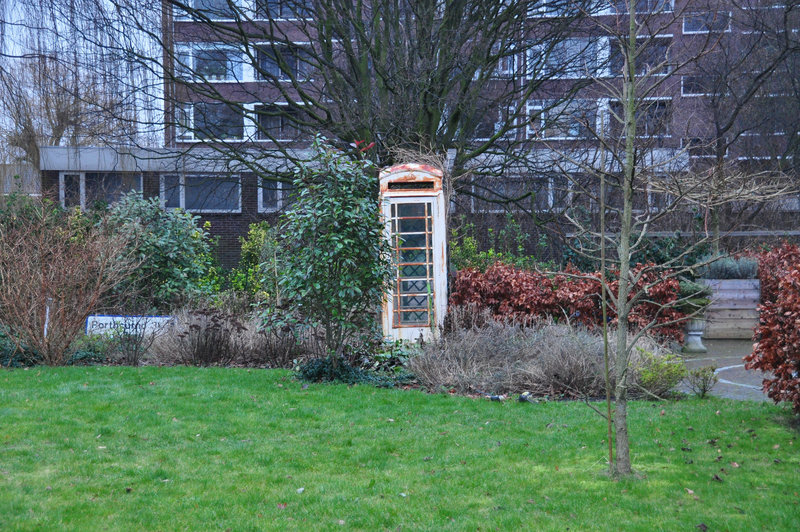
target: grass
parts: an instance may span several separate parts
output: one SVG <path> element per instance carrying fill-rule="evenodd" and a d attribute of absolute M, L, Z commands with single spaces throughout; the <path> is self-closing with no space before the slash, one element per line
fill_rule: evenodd
<path fill-rule="evenodd" d="M 312 384 L 306 388 L 285 371 L 180 368 L 76 367 L 0 371 L 0 530 L 282 530 L 339 529 L 488 530 L 695 530 L 702 522 L 711 530 L 797 530 L 800 512 L 800 462 L 797 424 L 788 410 L 773 405 L 712 399 L 633 404 L 630 412 L 634 466 L 644 478 L 615 482 L 604 475 L 606 446 L 602 420 L 582 403 L 498 403 L 422 392 Z"/>

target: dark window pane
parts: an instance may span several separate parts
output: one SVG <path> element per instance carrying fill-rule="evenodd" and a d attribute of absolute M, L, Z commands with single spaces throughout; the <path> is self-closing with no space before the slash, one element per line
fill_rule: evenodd
<path fill-rule="evenodd" d="M 219 102 L 197 102 L 194 107 L 194 117 L 195 137 L 199 139 L 234 139 L 243 137 L 244 123 L 244 117 L 242 109 Z"/>
<path fill-rule="evenodd" d="M 118 200 L 125 194 L 132 191 L 137 191 L 141 192 L 141 182 L 138 175 L 127 173 L 123 174 L 113 173 L 93 173 L 87 172 L 85 175 L 85 195 L 87 208 L 97 202 L 101 202 L 106 204 L 110 204 Z"/>
<path fill-rule="evenodd" d="M 163 199 L 165 208 L 177 208 L 181 207 L 180 196 L 180 182 L 178 176 L 164 176 L 163 181 L 164 189 L 163 193 L 164 195 Z"/>
<path fill-rule="evenodd" d="M 239 181 L 226 176 L 185 176 L 185 209 L 191 211 L 201 211 L 205 210 L 222 211 L 239 211 Z"/>
<path fill-rule="evenodd" d="M 64 207 L 80 207 L 80 174 L 63 174 L 64 190 Z"/>
<path fill-rule="evenodd" d="M 193 0 L 194 6 L 198 12 L 209 18 L 224 19 L 230 19 L 234 18 L 234 8 L 231 4 L 235 4 L 235 0 Z"/>
<path fill-rule="evenodd" d="M 195 66 L 196 74 L 204 79 L 213 80 L 218 80 L 233 79 L 231 70 L 230 51 L 217 49 L 199 49 L 195 51 Z"/>

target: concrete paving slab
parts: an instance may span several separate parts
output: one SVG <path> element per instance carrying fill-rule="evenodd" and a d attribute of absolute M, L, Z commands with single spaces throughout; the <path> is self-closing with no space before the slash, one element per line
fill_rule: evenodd
<path fill-rule="evenodd" d="M 684 359 L 689 369 L 711 365 L 717 368 L 717 373 L 719 381 L 712 391 L 710 395 L 741 400 L 766 401 L 770 399 L 761 391 L 761 384 L 767 374 L 757 371 L 744 369 L 743 357 L 752 352 L 753 342 L 742 340 L 711 340 L 703 339 L 703 343 L 708 349 L 708 353 L 698 354 L 685 354 Z"/>

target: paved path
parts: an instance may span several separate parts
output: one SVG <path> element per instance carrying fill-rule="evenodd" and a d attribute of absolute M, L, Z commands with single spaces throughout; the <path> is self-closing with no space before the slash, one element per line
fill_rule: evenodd
<path fill-rule="evenodd" d="M 719 381 L 712 391 L 712 395 L 729 398 L 744 400 L 764 401 L 768 399 L 761 389 L 763 373 L 756 371 L 745 371 L 742 357 L 752 352 L 752 342 L 739 340 L 703 340 L 703 344 L 708 348 L 708 352 L 703 354 L 685 355 L 688 369 L 710 365 L 716 366 Z"/>

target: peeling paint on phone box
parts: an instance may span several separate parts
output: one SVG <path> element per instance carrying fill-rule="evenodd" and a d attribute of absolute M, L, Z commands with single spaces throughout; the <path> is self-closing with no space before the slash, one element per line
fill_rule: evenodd
<path fill-rule="evenodd" d="M 86 335 L 107 334 L 118 332 L 122 332 L 132 334 L 138 333 L 153 334 L 158 334 L 164 331 L 171 323 L 175 318 L 171 316 L 149 316 L 145 315 L 139 316 L 111 315 L 92 315 L 87 318 L 85 331 Z"/>

